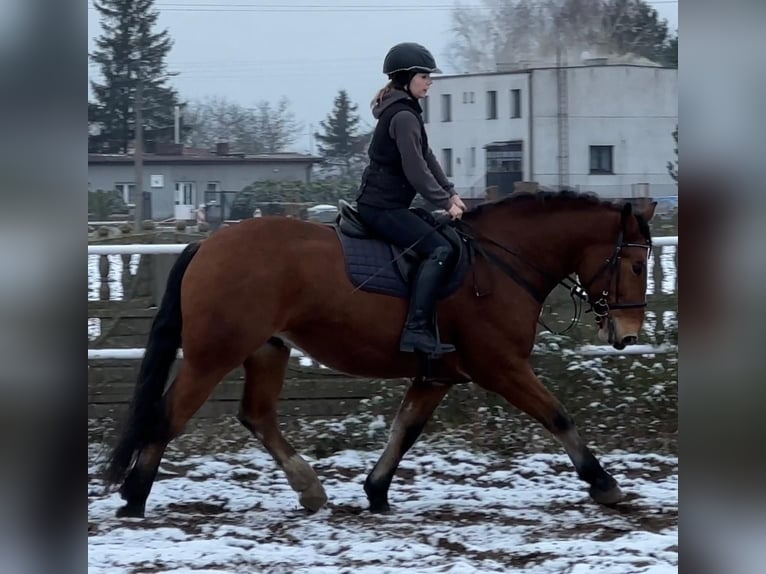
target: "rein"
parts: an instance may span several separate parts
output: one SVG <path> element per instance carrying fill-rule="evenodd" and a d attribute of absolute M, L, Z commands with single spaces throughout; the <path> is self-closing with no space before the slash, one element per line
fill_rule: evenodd
<path fill-rule="evenodd" d="M 544 328 L 555 334 L 563 334 L 570 330 L 579 320 L 582 314 L 582 303 L 587 302 L 589 306 L 585 313 L 593 312 L 596 319 L 608 316 L 611 309 L 644 308 L 648 302 L 624 303 L 619 302 L 619 288 L 621 251 L 625 247 L 642 247 L 651 251 L 651 241 L 645 244 L 623 242 L 627 215 L 623 213 L 620 227 L 613 254 L 596 274 L 584 285 L 572 274 L 562 279 L 557 278 L 517 252 L 480 232 L 474 227 L 461 219 L 455 221 L 455 226 L 460 234 L 470 241 L 475 251 L 526 290 L 541 306 L 546 298 L 546 294 L 541 292 L 511 265 L 498 256 L 486 250 L 479 242 L 488 243 L 513 256 L 545 278 L 554 287 L 560 285 L 568 289 L 575 311 L 569 325 L 563 331 L 557 332 L 550 328 L 541 317 L 537 320 Z M 600 297 L 595 302 L 587 292 L 598 278 L 608 272 L 608 278 Z M 609 289 L 616 272 L 616 301 L 609 304 Z"/>

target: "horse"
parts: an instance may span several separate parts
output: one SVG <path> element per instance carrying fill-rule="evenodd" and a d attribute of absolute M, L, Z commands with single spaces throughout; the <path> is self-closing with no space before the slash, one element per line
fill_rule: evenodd
<path fill-rule="evenodd" d="M 328 499 L 314 470 L 279 431 L 277 406 L 292 346 L 332 369 L 356 376 L 412 379 L 395 416 L 385 448 L 363 484 L 371 512 L 389 512 L 388 492 L 397 466 L 451 387 L 469 381 L 500 396 L 538 422 L 561 443 L 594 502 L 615 506 L 625 495 L 585 443 L 567 410 L 536 376 L 529 363 L 544 300 L 555 287 L 570 277 L 595 314 L 599 338 L 619 349 L 638 342 L 646 305 L 647 263 L 651 246 L 650 226 L 656 202 L 637 203 L 604 201 L 592 194 L 567 191 L 520 193 L 479 205 L 444 227 L 444 231 L 459 229 L 466 263 L 455 288 L 439 296 L 437 311 L 440 338 L 457 349 L 434 360 L 423 356 L 399 351 L 398 343 L 407 310 L 407 297 L 371 290 L 351 280 L 337 226 L 273 216 L 247 220 L 187 246 L 170 270 L 164 295 L 152 325 L 127 419 L 107 462 L 104 475 L 107 487 L 118 487 L 125 504 L 118 509 L 117 516 L 141 517 L 167 443 L 176 437 L 226 374 L 243 364 L 246 378 L 237 419 L 259 440 L 281 468 L 304 509 L 315 513 Z M 168 385 L 170 369 L 181 346 L 184 358 L 175 379 Z"/>

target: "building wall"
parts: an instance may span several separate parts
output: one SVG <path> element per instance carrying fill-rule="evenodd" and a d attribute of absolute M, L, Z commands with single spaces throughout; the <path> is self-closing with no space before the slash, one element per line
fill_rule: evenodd
<path fill-rule="evenodd" d="M 596 192 L 609 197 L 630 196 L 632 184 L 650 183 L 650 194 L 657 197 L 677 194 L 677 186 L 667 172 L 666 164 L 674 158 L 672 132 L 677 124 L 677 69 L 610 65 L 567 68 L 568 185 Z M 429 122 L 427 126 L 431 146 L 439 159 L 443 148 L 453 148 L 453 180 L 459 192 L 466 197 L 482 196 L 485 188 L 486 158 L 484 147 L 491 142 L 522 140 L 524 156 L 524 179 L 554 187 L 559 184 L 559 101 L 556 69 L 538 69 L 506 73 L 437 77 L 429 93 Z M 613 175 L 590 175 L 590 145 L 613 145 Z M 496 90 L 498 95 L 498 119 L 486 119 L 486 90 Z M 441 122 L 441 94 L 452 94 L 452 122 Z M 512 89 L 521 89 L 521 118 L 510 119 Z M 472 146 L 477 150 L 477 167 L 471 171 L 465 161 Z M 463 104 L 463 92 L 475 93 L 474 104 Z"/>
<path fill-rule="evenodd" d="M 677 187 L 667 172 L 666 163 L 674 158 L 674 142 L 671 135 L 677 124 L 677 70 L 660 68 L 623 66 L 594 66 L 567 69 L 568 175 L 568 185 L 594 191 L 604 196 L 617 197 L 631 196 L 631 184 L 648 183 L 653 196 L 677 195 Z M 558 144 L 558 103 L 557 70 L 552 69 L 532 71 L 531 84 L 534 101 L 533 136 L 534 169 L 531 178 L 543 185 L 554 186 L 559 184 Z M 592 145 L 613 146 L 613 175 L 590 175 L 590 149 Z"/>
<path fill-rule="evenodd" d="M 193 182 L 195 186 L 193 204 L 197 206 L 204 201 L 205 193 L 209 183 L 217 183 L 220 191 L 239 191 L 256 181 L 272 180 L 283 181 L 310 181 L 311 163 L 273 163 L 265 162 L 254 164 L 196 164 L 190 163 L 168 164 L 156 164 L 148 163 L 144 165 L 144 189 L 152 194 L 152 218 L 163 219 L 174 217 L 175 197 L 175 183 L 180 182 Z M 134 179 L 134 169 L 132 164 L 116 165 L 107 165 L 95 163 L 88 165 L 89 190 L 114 190 L 117 183 L 132 183 Z M 152 175 L 163 175 L 163 187 L 151 187 Z"/>
<path fill-rule="evenodd" d="M 453 175 L 451 179 L 462 196 L 470 197 L 483 195 L 485 189 L 486 145 L 491 142 L 517 140 L 528 141 L 529 116 L 528 99 L 525 95 L 528 90 L 528 75 L 523 73 L 497 75 L 456 76 L 447 78 L 436 78 L 429 92 L 429 114 L 427 128 L 430 145 L 439 161 L 443 162 L 442 148 L 453 148 Z M 511 92 L 514 88 L 521 90 L 521 118 L 511 118 Z M 497 119 L 487 119 L 487 94 L 490 90 L 497 92 Z M 452 101 L 452 117 L 450 122 L 442 121 L 442 94 L 450 94 Z M 475 148 L 476 166 L 471 168 L 471 148 Z M 529 172 L 528 155 L 526 152 L 524 172 Z M 468 96 L 464 103 L 464 94 Z"/>

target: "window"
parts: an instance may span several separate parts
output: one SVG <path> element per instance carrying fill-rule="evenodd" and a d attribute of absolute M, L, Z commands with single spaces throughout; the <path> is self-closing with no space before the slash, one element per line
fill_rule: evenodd
<path fill-rule="evenodd" d="M 442 160 L 441 164 L 447 177 L 452 177 L 453 173 L 452 166 L 452 148 L 443 148 L 442 151 Z"/>
<path fill-rule="evenodd" d="M 590 146 L 590 174 L 613 174 L 613 146 L 607 146 L 600 145 L 596 146 Z"/>
<path fill-rule="evenodd" d="M 497 119 L 497 92 L 493 90 L 494 91 L 487 91 L 487 119 Z"/>
<path fill-rule="evenodd" d="M 429 96 L 426 96 L 422 101 L 421 106 L 423 111 L 422 116 L 424 123 L 428 123 L 429 121 Z"/>
<path fill-rule="evenodd" d="M 522 171 L 521 160 L 521 152 L 508 152 L 504 153 L 492 152 L 488 152 L 487 167 L 487 172 L 498 173 L 517 173 Z"/>
<path fill-rule="evenodd" d="M 206 192 L 217 192 L 221 190 L 220 182 L 217 181 L 207 182 Z"/>
<path fill-rule="evenodd" d="M 521 90 L 517 89 L 513 89 L 511 92 L 511 118 L 521 118 Z"/>
<path fill-rule="evenodd" d="M 135 191 L 135 184 L 131 182 L 132 183 L 116 183 L 115 188 L 121 195 L 124 202 L 128 205 L 135 205 L 136 194 Z"/>
<path fill-rule="evenodd" d="M 522 142 L 516 141 L 500 143 L 487 146 L 486 159 L 487 173 L 522 173 L 522 165 L 523 155 Z"/>
<path fill-rule="evenodd" d="M 469 160 L 469 165 L 471 169 L 472 170 L 476 168 L 476 148 L 471 146 L 469 154 L 470 162 Z"/>
<path fill-rule="evenodd" d="M 451 94 L 442 94 L 441 99 L 441 122 L 452 122 L 451 109 Z"/>
<path fill-rule="evenodd" d="M 474 98 L 475 94 L 472 90 L 470 93 L 469 91 L 469 103 L 474 103 Z"/>

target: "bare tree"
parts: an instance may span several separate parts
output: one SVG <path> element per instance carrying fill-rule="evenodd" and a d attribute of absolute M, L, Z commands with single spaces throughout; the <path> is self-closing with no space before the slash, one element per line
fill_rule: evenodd
<path fill-rule="evenodd" d="M 264 152 L 271 153 L 282 151 L 293 142 L 302 129 L 302 125 L 295 121 L 294 116 L 290 109 L 288 100 L 283 97 L 276 105 L 263 101 L 259 102 L 254 110 L 254 120 L 255 130 Z"/>
<path fill-rule="evenodd" d="M 501 0 L 483 0 L 481 7 L 457 5 L 452 15 L 452 30 L 454 38 L 448 49 L 448 60 L 458 72 L 494 71 L 503 67 L 519 67 L 526 62 L 537 65 L 554 64 L 560 52 L 565 54 L 571 63 L 577 63 L 585 53 L 595 56 L 617 56 L 643 58 L 663 64 L 673 48 L 666 21 L 660 21 L 657 12 L 643 0 Z"/>
<path fill-rule="evenodd" d="M 249 108 L 220 97 L 212 97 L 194 103 L 190 106 L 184 121 L 191 126 L 185 139 L 188 146 L 213 148 L 217 142 L 229 142 L 232 148 L 249 154 L 282 152 L 294 141 L 302 128 L 295 120 L 287 99 L 283 98 L 275 105 L 265 101 L 258 102 L 254 108 Z"/>

